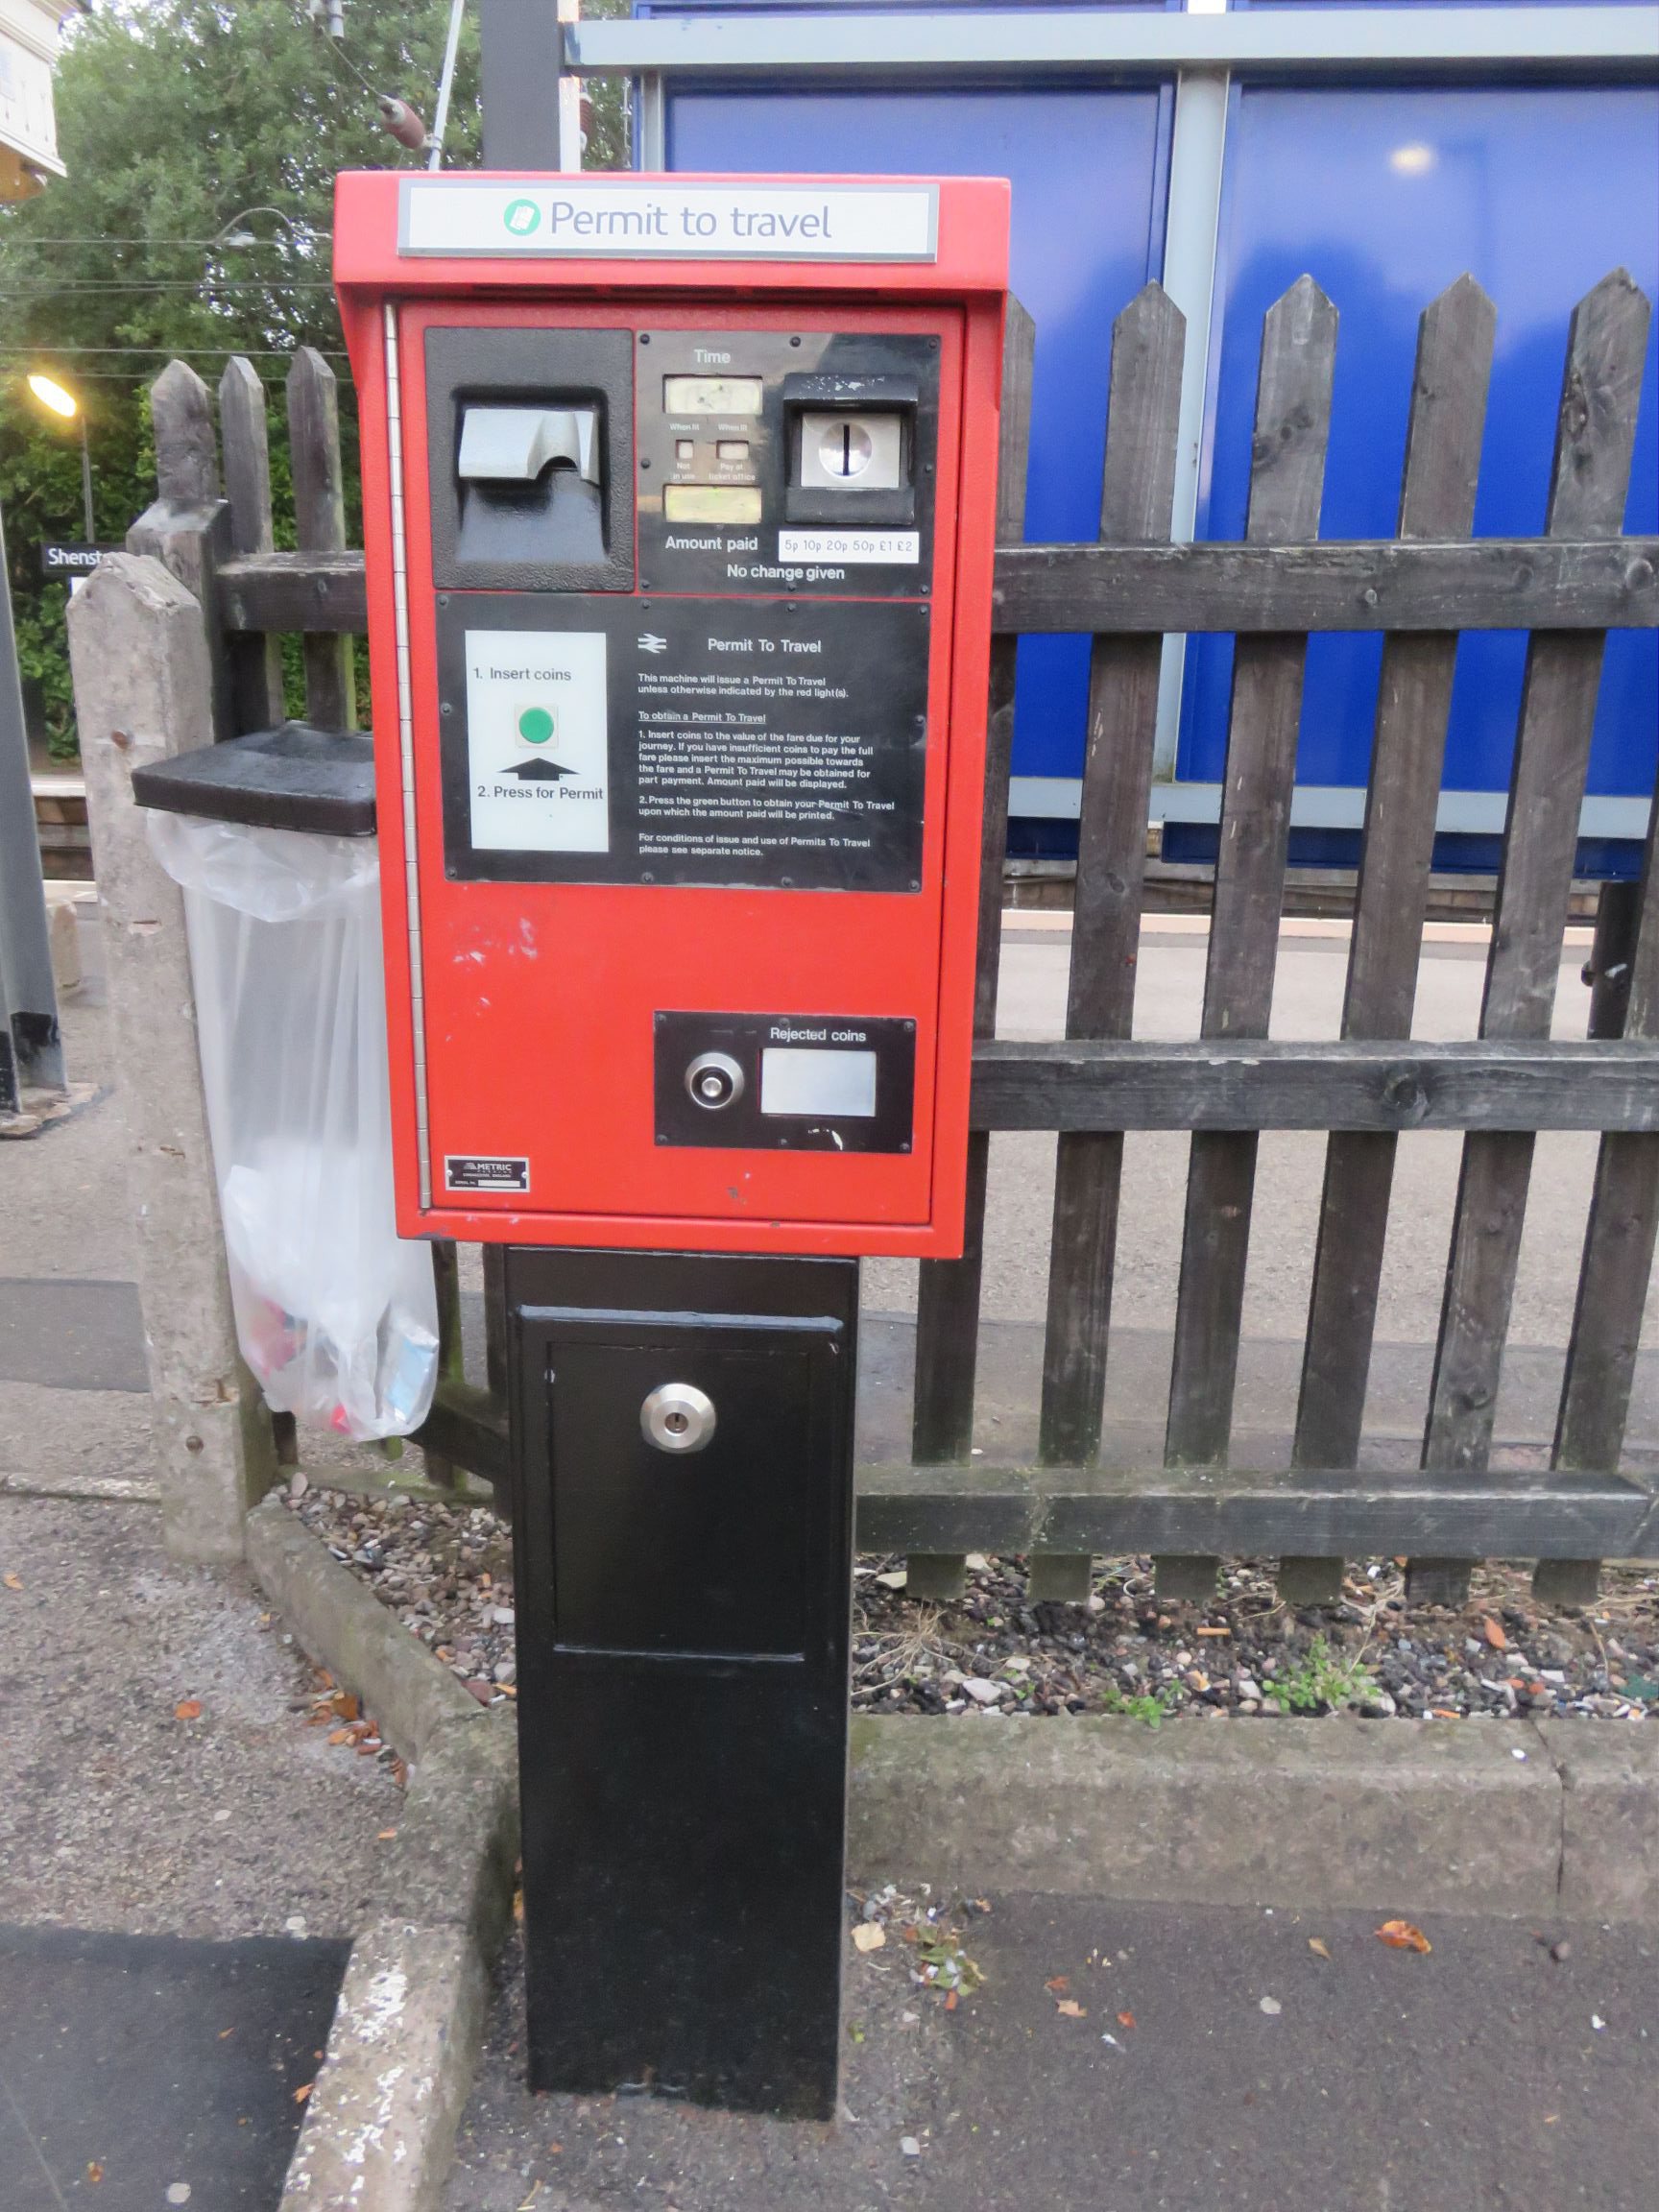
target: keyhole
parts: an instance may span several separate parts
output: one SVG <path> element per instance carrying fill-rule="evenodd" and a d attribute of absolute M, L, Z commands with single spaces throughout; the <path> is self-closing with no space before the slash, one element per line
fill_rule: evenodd
<path fill-rule="evenodd" d="M 682 1411 L 671 1411 L 665 1416 L 663 1425 L 667 1431 L 676 1435 L 685 1433 L 689 1426 L 688 1417 Z"/>
<path fill-rule="evenodd" d="M 845 479 L 853 478 L 864 470 L 873 457 L 874 444 L 868 432 L 860 423 L 845 419 L 829 426 L 820 442 L 820 457 L 827 473 Z"/>

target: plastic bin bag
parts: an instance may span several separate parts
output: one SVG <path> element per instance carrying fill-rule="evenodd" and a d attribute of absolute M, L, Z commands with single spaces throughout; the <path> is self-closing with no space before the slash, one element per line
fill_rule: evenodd
<path fill-rule="evenodd" d="M 430 1407 L 438 1368 L 437 1306 L 431 1249 L 396 1234 L 376 841 L 237 825 L 152 811 L 147 830 L 158 863 L 183 888 L 204 1079 L 239 1343 L 272 1407 L 357 1441 L 404 1434 L 421 1424 Z"/>

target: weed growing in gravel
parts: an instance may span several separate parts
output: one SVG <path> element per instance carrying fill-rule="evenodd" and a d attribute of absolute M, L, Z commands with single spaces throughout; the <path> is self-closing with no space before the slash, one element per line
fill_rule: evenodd
<path fill-rule="evenodd" d="M 1128 1696 L 1114 1685 L 1107 1682 L 1097 1693 L 1102 1712 L 1140 1719 L 1155 1729 L 1178 1699 L 1179 1693 L 1172 1689 Z"/>
<path fill-rule="evenodd" d="M 855 1625 L 875 1649 L 854 1668 L 854 1680 L 860 1683 L 873 1680 L 912 1684 L 919 1678 L 929 1678 L 943 1673 L 950 1664 L 950 1656 L 941 1630 L 941 1612 L 936 1608 L 921 1607 L 914 1622 L 896 1631 L 870 1632 L 859 1618 Z"/>
<path fill-rule="evenodd" d="M 1362 1703 L 1377 1694 L 1379 1686 L 1376 1676 L 1357 1660 L 1344 1666 L 1333 1654 L 1324 1635 L 1314 1636 L 1303 1659 L 1265 1686 L 1265 1697 L 1283 1713 L 1312 1714 L 1327 1710 L 1337 1711 L 1349 1705 Z"/>

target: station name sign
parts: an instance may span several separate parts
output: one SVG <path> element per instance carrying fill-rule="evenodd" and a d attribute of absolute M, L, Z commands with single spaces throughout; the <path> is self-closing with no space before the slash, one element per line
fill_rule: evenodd
<path fill-rule="evenodd" d="M 448 177 L 400 181 L 398 251 L 403 255 L 530 258 L 673 258 L 861 262 L 931 262 L 937 258 L 938 189 L 927 184 L 757 184 L 563 177 L 552 182 Z"/>
<path fill-rule="evenodd" d="M 119 543 L 104 544 L 82 541 L 38 541 L 39 569 L 43 581 L 54 581 L 64 577 L 84 578 L 95 569 L 102 555 L 125 550 Z"/>

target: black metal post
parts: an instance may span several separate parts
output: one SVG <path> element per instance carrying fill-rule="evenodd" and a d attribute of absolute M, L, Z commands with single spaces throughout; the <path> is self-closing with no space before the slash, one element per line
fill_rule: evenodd
<path fill-rule="evenodd" d="M 64 1067 L 51 958 L 49 926 L 34 807 L 3 530 L 0 525 L 0 1113 L 15 1114 L 25 1087 L 62 1089 Z"/>
<path fill-rule="evenodd" d="M 82 485 L 85 540 L 90 544 L 97 541 L 92 476 L 89 450 L 89 440 L 84 406 L 80 411 L 79 422 L 81 442 Z"/>
<path fill-rule="evenodd" d="M 487 169 L 557 171 L 561 168 L 558 86 L 563 56 L 563 28 L 556 16 L 555 0 L 482 0 L 480 22 L 483 161 Z"/>
<path fill-rule="evenodd" d="M 1587 1033 L 1592 1038 L 1617 1038 L 1623 1036 L 1630 994 L 1633 961 L 1641 915 L 1642 884 L 1635 880 L 1604 880 L 1599 889 L 1591 959 L 1581 972 L 1592 992 Z"/>
<path fill-rule="evenodd" d="M 599 2093 L 630 2085 L 726 2105 L 823 2119 L 835 2112 L 839 2042 L 858 1262 L 512 1248 L 507 1255 L 530 2085 Z"/>

